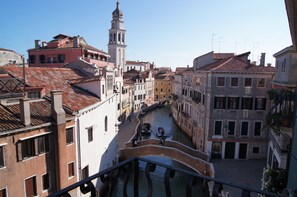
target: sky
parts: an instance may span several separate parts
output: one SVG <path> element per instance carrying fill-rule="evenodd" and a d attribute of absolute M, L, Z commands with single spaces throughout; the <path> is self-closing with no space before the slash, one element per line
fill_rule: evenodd
<path fill-rule="evenodd" d="M 124 26 L 126 30 L 126 41 L 127 47 L 126 60 L 154 62 L 157 67 L 184 67 L 193 65 L 193 59 L 211 51 L 225 53 L 234 53 L 238 54 L 251 51 L 250 60 L 259 62 L 261 53 L 266 53 L 266 63 L 276 64 L 273 54 L 292 44 L 290 34 L 284 0 L 252 0 L 246 1 L 228 0 L 120 0 L 120 7 L 124 15 Z M 81 35 L 90 45 L 108 52 L 108 31 L 111 27 L 112 13 L 116 6 L 116 0 L 87 0 L 83 1 L 75 0 L 2 0 L 0 8 L 1 27 L 0 32 L 0 48 L 6 48 L 28 57 L 27 50 L 34 47 L 34 40 L 49 41 L 55 36 L 61 33 L 71 36 Z"/>

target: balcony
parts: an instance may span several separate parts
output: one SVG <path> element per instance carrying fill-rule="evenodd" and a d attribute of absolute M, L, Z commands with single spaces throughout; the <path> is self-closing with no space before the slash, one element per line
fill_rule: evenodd
<path fill-rule="evenodd" d="M 90 196 L 96 196 L 96 189 L 91 180 L 101 179 L 107 187 L 106 191 L 102 196 L 113 196 L 113 189 L 118 185 L 118 181 L 120 174 L 125 176 L 124 184 L 122 184 L 122 196 L 134 196 L 138 197 L 140 192 L 145 193 L 150 197 L 153 193 L 153 180 L 150 175 L 157 170 L 156 169 L 162 168 L 166 171 L 163 175 L 163 180 L 164 194 L 160 194 L 160 196 L 171 196 L 175 189 L 170 186 L 172 181 L 174 181 L 175 173 L 181 173 L 187 176 L 185 192 L 185 196 L 192 196 L 192 190 L 195 184 L 199 183 L 203 188 L 203 196 L 210 196 L 214 197 L 225 196 L 224 186 L 231 187 L 241 191 L 241 197 L 248 197 L 252 194 L 260 194 L 273 197 L 281 196 L 273 193 L 246 187 L 235 184 L 228 183 L 228 181 L 223 181 L 186 170 L 175 167 L 169 166 L 163 163 L 156 162 L 145 158 L 130 158 L 112 167 L 91 176 L 68 187 L 55 193 L 50 195 L 51 197 L 62 196 L 70 196 L 70 192 L 79 188 L 80 192 L 84 194 L 90 194 Z M 141 177 L 145 178 L 147 182 L 147 190 L 140 189 L 139 181 Z M 146 176 L 139 176 L 140 172 L 140 162 L 144 164 L 145 168 L 144 172 Z M 131 178 L 132 184 L 129 185 L 133 188 L 128 188 L 129 176 L 133 176 Z"/>
<path fill-rule="evenodd" d="M 276 131 L 272 128 L 270 128 L 269 137 L 273 142 L 274 144 L 278 144 L 277 145 L 278 152 L 283 152 L 287 153 L 289 151 L 290 147 L 290 143 L 292 136 L 292 128 L 283 127 L 279 129 L 281 130 Z"/>

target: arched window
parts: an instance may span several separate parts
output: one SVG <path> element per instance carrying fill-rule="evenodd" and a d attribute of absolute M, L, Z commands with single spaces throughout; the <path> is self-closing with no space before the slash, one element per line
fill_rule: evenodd
<path fill-rule="evenodd" d="M 105 132 L 107 132 L 108 128 L 108 120 L 106 115 L 105 117 Z"/>

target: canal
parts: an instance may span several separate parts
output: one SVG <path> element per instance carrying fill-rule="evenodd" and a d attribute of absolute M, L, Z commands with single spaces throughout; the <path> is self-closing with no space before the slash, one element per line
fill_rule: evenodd
<path fill-rule="evenodd" d="M 192 147 L 191 141 L 179 128 L 175 123 L 170 115 L 170 105 L 168 104 L 161 108 L 157 108 L 151 111 L 146 113 L 141 119 L 142 123 L 151 123 L 152 127 L 152 134 L 148 137 L 143 138 L 158 138 L 156 132 L 158 127 L 163 127 L 168 138 L 165 140 L 173 140 L 178 141 L 184 144 Z M 153 196 L 159 197 L 166 196 L 165 191 L 164 176 L 166 168 L 157 167 L 155 171 L 151 173 L 151 177 L 153 184 Z M 171 187 L 171 193 L 173 197 L 182 197 L 186 196 L 187 180 L 188 176 L 178 172 L 176 172 L 174 178 L 170 181 Z M 139 191 L 140 197 L 146 197 L 148 188 L 144 172 L 145 167 L 144 163 L 140 162 L 139 185 Z M 156 157 L 152 156 L 146 158 L 162 163 L 191 171 L 193 171 L 185 166 L 173 160 L 161 157 Z M 208 196 L 208 192 L 203 190 L 201 181 L 193 186 L 192 191 L 192 196 L 200 196 L 204 197 Z M 120 177 L 117 186 L 114 191 L 113 196 L 115 197 L 122 196 L 122 191 L 124 184 L 124 177 Z M 128 187 L 128 194 L 133 194 L 133 180 L 132 175 L 129 180 Z"/>

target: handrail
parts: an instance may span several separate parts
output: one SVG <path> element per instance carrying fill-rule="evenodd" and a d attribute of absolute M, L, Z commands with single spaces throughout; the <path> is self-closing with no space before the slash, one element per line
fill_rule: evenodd
<path fill-rule="evenodd" d="M 182 173 L 188 175 L 188 181 L 190 184 L 194 177 L 195 178 L 201 180 L 205 183 L 213 183 L 213 188 L 210 188 L 213 197 L 216 197 L 223 192 L 223 186 L 228 186 L 242 190 L 242 197 L 246 197 L 250 196 L 250 193 L 253 193 L 265 195 L 268 197 L 284 197 L 283 195 L 279 195 L 274 193 L 248 187 L 220 180 L 183 169 L 155 161 L 149 160 L 151 159 L 133 157 L 121 162 L 114 166 L 102 171 L 87 178 L 52 194 L 48 195 L 51 197 L 70 196 L 69 192 L 77 188 L 80 188 L 80 191 L 85 194 L 89 193 L 93 196 L 95 196 L 95 188 L 92 182 L 92 180 L 100 178 L 104 182 L 112 187 L 116 184 L 117 178 L 118 177 L 112 178 L 111 177 L 114 171 L 121 171 L 124 167 L 129 166 L 124 172 L 128 173 L 126 177 L 129 177 L 132 169 L 134 183 L 133 184 L 133 190 L 134 195 L 130 194 L 129 196 L 139 196 L 138 180 L 139 172 L 139 161 L 147 163 L 148 167 L 146 167 L 146 177 L 149 178 L 150 172 L 152 172 L 157 168 L 165 168 L 166 170 L 164 181 L 166 192 L 170 192 L 170 184 L 168 184 L 168 178 L 174 178 L 174 173 L 177 172 Z M 128 178 L 126 178 L 123 190 L 123 196 L 126 196 L 127 192 L 127 184 Z M 186 190 L 187 194 L 191 194 L 192 186 L 191 188 L 191 184 Z M 150 191 L 154 189 L 150 186 L 148 189 Z M 115 183 L 110 181 L 115 180 Z M 120 173 L 116 173 L 117 175 Z M 112 192 L 112 188 L 110 191 Z"/>

